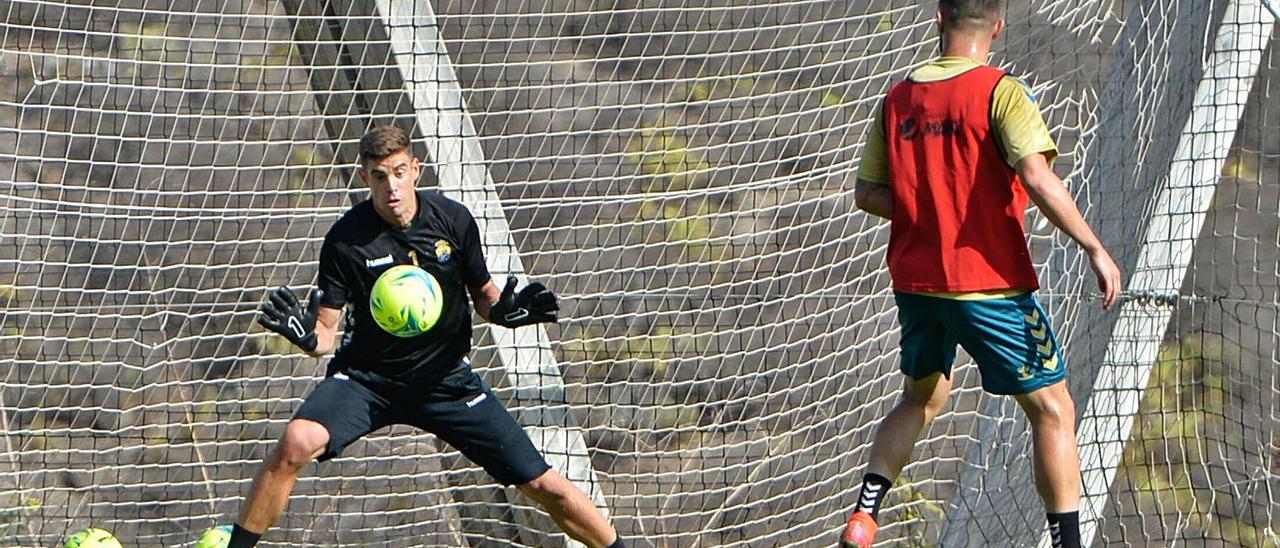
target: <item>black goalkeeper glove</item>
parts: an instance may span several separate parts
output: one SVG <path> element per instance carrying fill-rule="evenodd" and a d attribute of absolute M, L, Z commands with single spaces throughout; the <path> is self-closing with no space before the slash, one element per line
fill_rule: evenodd
<path fill-rule="evenodd" d="M 318 289 L 312 292 L 306 308 L 299 302 L 291 289 L 282 286 L 271 292 L 268 299 L 260 308 L 262 314 L 256 319 L 260 325 L 283 336 L 298 347 L 308 352 L 313 352 L 317 346 L 317 337 L 315 329 L 320 303 L 324 293 Z"/>
<path fill-rule="evenodd" d="M 541 283 L 535 282 L 528 284 L 516 294 L 517 277 L 509 276 L 499 299 L 490 309 L 489 322 L 509 328 L 513 328 L 545 322 L 556 322 L 558 318 L 555 313 L 559 310 L 557 297 Z"/>

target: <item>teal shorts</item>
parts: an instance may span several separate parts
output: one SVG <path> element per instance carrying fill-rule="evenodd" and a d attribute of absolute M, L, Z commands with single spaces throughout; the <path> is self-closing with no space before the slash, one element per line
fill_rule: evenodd
<path fill-rule="evenodd" d="M 915 380 L 940 372 L 950 379 L 957 344 L 963 347 L 979 366 L 984 391 L 1001 395 L 1024 394 L 1066 379 L 1066 364 L 1046 314 L 1031 292 L 1012 297 L 977 300 L 957 300 L 895 291 L 901 334 L 901 371 Z"/>

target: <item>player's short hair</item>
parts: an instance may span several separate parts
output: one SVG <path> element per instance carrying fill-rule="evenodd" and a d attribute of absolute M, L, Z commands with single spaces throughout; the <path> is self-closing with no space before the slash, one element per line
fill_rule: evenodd
<path fill-rule="evenodd" d="M 942 14 L 943 20 L 954 28 L 961 29 L 988 29 L 1002 17 L 1002 5 L 1004 0 L 939 0 L 938 11 Z"/>
<path fill-rule="evenodd" d="M 361 139 L 359 145 L 359 159 L 362 164 L 371 161 L 376 162 L 400 152 L 410 150 L 411 142 L 407 133 L 401 128 L 391 125 L 384 125 L 371 128 Z"/>

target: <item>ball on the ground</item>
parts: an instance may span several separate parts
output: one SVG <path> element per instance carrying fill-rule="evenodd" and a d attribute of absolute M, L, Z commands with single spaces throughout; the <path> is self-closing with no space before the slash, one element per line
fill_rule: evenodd
<path fill-rule="evenodd" d="M 89 528 L 80 531 L 74 534 L 65 541 L 64 548 L 123 548 L 121 542 L 110 532 L 104 529 L 96 528 Z"/>
<path fill-rule="evenodd" d="M 225 548 L 229 543 L 233 527 L 230 525 L 221 525 L 209 529 L 203 533 L 196 543 L 194 548 Z"/>
<path fill-rule="evenodd" d="M 433 276 L 419 267 L 410 265 L 398 265 L 383 272 L 376 281 L 370 295 L 370 309 L 375 322 L 384 330 L 398 337 L 413 337 L 429 331 L 439 320 L 444 305 L 441 286 Z"/>

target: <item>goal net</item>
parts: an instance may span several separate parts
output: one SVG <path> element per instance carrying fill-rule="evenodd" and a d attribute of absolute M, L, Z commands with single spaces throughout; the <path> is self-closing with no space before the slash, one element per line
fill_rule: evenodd
<path fill-rule="evenodd" d="M 413 130 L 416 153 L 430 164 L 421 182 L 469 205 L 483 227 L 491 271 L 542 280 L 562 297 L 561 322 L 512 332 L 477 323 L 472 361 L 554 464 L 586 490 L 626 538 L 661 546 L 832 545 L 855 499 L 872 432 L 900 391 L 895 310 L 884 260 L 889 225 L 857 210 L 852 195 L 862 141 L 884 92 L 939 51 L 932 3 L 899 1 L 381 0 L 0 0 L 0 545 L 51 546 L 85 526 L 109 528 L 129 546 L 187 546 L 207 527 L 231 522 L 260 462 L 325 367 L 252 322 L 266 290 L 314 284 L 319 243 L 331 224 L 364 194 L 353 170 L 355 142 L 371 124 L 393 122 Z M 1086 256 L 1035 211 L 1028 212 L 1029 238 L 1047 308 L 1066 352 L 1084 456 L 1086 537 L 1107 545 L 1277 545 L 1280 444 L 1277 313 L 1280 303 L 1280 53 L 1266 1 L 1034 0 L 1008 3 L 1008 29 L 992 61 L 1029 83 L 1062 153 L 1054 167 L 1121 266 L 1133 294 L 1117 311 L 1102 312 Z M 339 459 L 306 467 L 284 516 L 264 539 L 267 545 L 545 546 L 565 540 L 532 501 L 502 487 L 433 435 L 394 426 L 349 447 Z M 887 501 L 881 536 L 889 546 L 1033 545 L 1043 540 L 1045 519 L 1031 479 L 1029 430 L 1013 402 L 985 394 L 962 352 L 949 407 L 927 431 Z"/>

